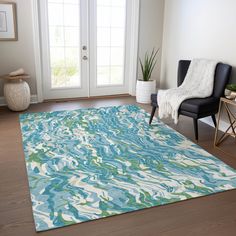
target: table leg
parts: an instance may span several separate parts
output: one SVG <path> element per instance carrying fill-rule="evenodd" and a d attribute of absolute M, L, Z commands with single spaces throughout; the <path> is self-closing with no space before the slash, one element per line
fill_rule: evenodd
<path fill-rule="evenodd" d="M 215 129 L 215 135 L 214 142 L 214 146 L 217 146 L 217 141 L 219 126 L 220 121 L 222 110 L 222 101 L 220 101 L 219 112 L 217 120 L 217 125 Z"/>

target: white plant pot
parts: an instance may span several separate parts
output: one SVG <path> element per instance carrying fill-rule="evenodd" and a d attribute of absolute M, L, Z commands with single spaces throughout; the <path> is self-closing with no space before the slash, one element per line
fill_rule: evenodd
<path fill-rule="evenodd" d="M 231 95 L 231 91 L 227 89 L 225 89 L 224 94 L 226 96 L 230 96 Z"/>
<path fill-rule="evenodd" d="M 152 80 L 148 81 L 137 80 L 136 91 L 136 100 L 138 103 L 142 103 L 147 104 L 151 103 L 151 94 L 156 92 L 156 80 Z"/>

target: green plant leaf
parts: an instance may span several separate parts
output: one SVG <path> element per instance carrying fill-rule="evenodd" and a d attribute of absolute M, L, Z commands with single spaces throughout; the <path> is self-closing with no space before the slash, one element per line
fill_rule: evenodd
<path fill-rule="evenodd" d="M 146 52 L 144 57 L 144 61 L 142 62 L 143 61 L 139 58 L 140 63 L 143 77 L 143 81 L 149 81 L 151 77 L 152 73 L 157 62 L 156 58 L 157 54 L 159 51 L 159 49 L 157 50 L 156 51 L 154 47 L 150 55 Z"/>
<path fill-rule="evenodd" d="M 236 84 L 229 84 L 225 87 L 229 90 L 232 91 L 236 91 Z"/>

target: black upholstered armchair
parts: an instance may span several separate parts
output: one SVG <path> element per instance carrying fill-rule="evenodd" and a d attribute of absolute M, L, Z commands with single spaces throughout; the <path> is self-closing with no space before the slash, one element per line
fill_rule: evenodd
<path fill-rule="evenodd" d="M 224 91 L 227 84 L 229 80 L 232 68 L 231 66 L 223 63 L 218 63 L 216 67 L 214 83 L 214 89 L 211 97 L 203 98 L 196 98 L 185 100 L 181 105 L 179 109 L 179 115 L 187 116 L 193 118 L 194 123 L 195 139 L 198 140 L 198 119 L 206 117 L 211 116 L 215 126 L 216 126 L 216 121 L 215 114 L 218 113 L 218 109 L 219 105 L 220 97 L 224 95 Z M 187 60 L 180 60 L 178 68 L 178 86 L 180 86 L 184 80 L 188 70 L 191 61 Z M 152 111 L 149 124 L 151 124 L 153 118 L 157 107 L 158 107 L 157 100 L 157 94 L 151 94 L 152 107 Z"/>

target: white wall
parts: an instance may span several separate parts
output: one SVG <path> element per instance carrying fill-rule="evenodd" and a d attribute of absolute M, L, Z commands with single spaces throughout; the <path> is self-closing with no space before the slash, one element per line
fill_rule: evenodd
<path fill-rule="evenodd" d="M 17 14 L 18 36 L 18 41 L 0 41 L 0 75 L 7 74 L 12 71 L 17 69 L 23 67 L 28 74 L 30 74 L 31 78 L 28 82 L 29 82 L 31 90 L 31 94 L 36 94 L 35 72 L 34 55 L 33 38 L 32 21 L 31 4 L 31 0 L 16 0 L 17 8 Z M 0 81 L 0 96 L 4 95 L 3 94 L 3 90 L 2 81 Z M 9 0 L 3 0 L 6 2 Z"/>
<path fill-rule="evenodd" d="M 140 3 L 140 21 L 139 44 L 139 56 L 142 60 L 143 59 L 146 52 L 151 52 L 154 47 L 157 49 L 162 47 L 163 24 L 164 13 L 164 9 L 165 1 L 163 0 L 141 0 Z M 157 80 L 157 84 L 158 86 L 160 81 L 161 63 L 161 49 L 157 57 L 158 61 L 153 73 L 152 77 Z M 141 72 L 140 65 L 138 65 L 139 70 L 138 71 L 139 77 L 141 77 Z"/>
<path fill-rule="evenodd" d="M 31 0 L 14 0 L 17 4 L 17 13 L 18 29 L 19 41 L 15 42 L 0 42 L 0 74 L 6 74 L 18 68 L 22 67 L 32 76 L 29 82 L 32 94 L 36 94 L 35 65 L 34 57 L 33 40 L 32 15 L 31 6 Z M 161 47 L 162 37 L 163 16 L 164 10 L 164 0 L 141 0 L 140 3 L 141 6 L 140 11 L 140 24 L 139 47 L 139 56 L 142 58 L 146 51 L 148 50 L 150 51 L 154 47 L 158 48 Z M 159 81 L 160 75 L 161 56 L 159 53 L 158 63 L 153 73 L 153 77 Z M 0 98 L 3 94 L 3 87 L 0 81 Z"/>
<path fill-rule="evenodd" d="M 161 86 L 165 88 L 175 87 L 177 78 L 177 64 L 180 59 L 205 58 L 215 59 L 230 64 L 236 68 L 236 13 L 235 15 L 236 4 L 236 0 L 165 0 L 165 12 L 164 23 L 163 46 L 162 65 Z M 231 81 L 236 81 L 236 72 L 235 68 Z"/>

